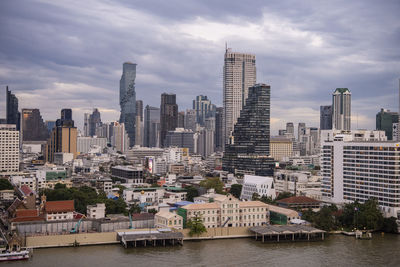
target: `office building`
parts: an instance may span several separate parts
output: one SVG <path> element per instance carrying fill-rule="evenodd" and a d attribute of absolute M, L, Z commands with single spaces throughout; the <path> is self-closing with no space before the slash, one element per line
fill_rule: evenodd
<path fill-rule="evenodd" d="M 323 130 L 328 130 L 332 129 L 332 106 L 330 105 L 326 106 L 320 106 L 320 129 Z"/>
<path fill-rule="evenodd" d="M 19 133 L 16 127 L 16 125 L 12 124 L 0 124 L 0 172 L 15 172 L 19 171 Z"/>
<path fill-rule="evenodd" d="M 256 82 L 256 62 L 255 55 L 233 52 L 229 49 L 227 49 L 224 57 L 223 80 L 223 96 L 224 118 L 224 125 L 225 143 L 228 144 L 228 142 L 238 118 L 248 96 L 248 88 L 254 86 Z"/>
<path fill-rule="evenodd" d="M 400 156 L 400 143 L 396 141 L 386 141 L 386 137 L 383 131 L 353 131 L 349 132 L 331 131 L 322 131 L 321 135 L 322 139 L 321 168 L 321 172 L 323 176 L 322 183 L 322 194 L 323 200 L 339 204 L 340 203 L 352 202 L 357 201 L 362 203 L 371 198 L 375 198 L 379 205 L 385 216 L 393 216 L 398 218 L 400 215 L 400 161 L 398 160 Z"/>
<path fill-rule="evenodd" d="M 193 110 L 195 110 L 196 114 L 196 121 L 200 126 L 204 126 L 205 120 L 206 118 L 215 116 L 215 109 L 216 109 L 215 105 L 211 104 L 211 101 L 206 97 L 208 96 L 198 95 L 200 96 L 196 96 L 195 100 L 193 100 Z"/>
<path fill-rule="evenodd" d="M 184 128 L 192 131 L 195 132 L 197 127 L 196 116 L 196 111 L 192 109 L 188 109 L 186 110 L 185 119 L 185 123 Z"/>
<path fill-rule="evenodd" d="M 123 153 L 124 151 L 128 150 L 130 142 L 129 139 L 129 135 L 126 130 L 125 127 L 124 123 L 114 122 L 112 125 L 112 130 L 111 145 L 118 151 Z"/>
<path fill-rule="evenodd" d="M 107 145 L 107 138 L 103 137 L 85 137 L 81 136 L 83 137 L 77 137 L 77 152 L 82 153 L 87 153 L 95 146 L 99 147 L 102 151 Z"/>
<path fill-rule="evenodd" d="M 289 138 L 278 136 L 280 137 L 271 137 L 270 142 L 270 155 L 277 161 L 281 161 L 292 156 L 293 156 L 293 140 Z"/>
<path fill-rule="evenodd" d="M 215 136 L 215 132 L 213 129 L 202 127 L 198 133 L 197 140 L 197 147 L 196 145 L 197 150 L 196 153 L 200 155 L 204 158 L 206 158 L 211 155 L 215 151 L 214 140 Z"/>
<path fill-rule="evenodd" d="M 338 88 L 333 92 L 332 105 L 332 129 L 351 131 L 351 93 L 348 88 Z"/>
<path fill-rule="evenodd" d="M 152 107 L 148 105 L 145 107 L 144 114 L 144 146 L 147 147 L 159 147 L 160 145 L 160 109 L 156 107 Z"/>
<path fill-rule="evenodd" d="M 143 111 L 143 101 L 141 100 L 137 100 L 136 103 L 136 111 L 135 138 L 135 145 L 143 146 L 144 124 L 143 118 L 144 120 Z"/>
<path fill-rule="evenodd" d="M 8 90 L 8 85 L 6 88 L 6 120 L 7 124 L 15 124 L 18 131 L 20 130 L 20 113 L 18 110 L 18 98 Z"/>
<path fill-rule="evenodd" d="M 72 153 L 75 159 L 77 155 L 77 129 L 74 125 L 74 121 L 72 119 L 72 109 L 63 109 L 61 112 L 61 119 L 56 120 L 56 125 L 53 129 L 51 133 L 47 143 L 46 156 L 47 161 L 52 162 L 54 161 L 54 155 L 57 153 Z"/>
<path fill-rule="evenodd" d="M 396 112 L 392 112 L 388 110 L 382 108 L 380 112 L 376 114 L 376 130 L 381 130 L 385 131 L 386 137 L 387 135 L 388 140 L 396 140 L 398 139 L 393 139 L 393 124 L 398 123 L 399 118 L 399 114 Z"/>
<path fill-rule="evenodd" d="M 240 116 L 234 128 L 232 142 L 232 144 L 226 145 L 223 160 L 223 169 L 232 173 L 247 172 L 262 176 L 273 176 L 274 159 L 270 157 L 270 86 L 263 84 L 258 84 L 249 88 L 249 95 L 246 104 L 240 113 Z"/>
<path fill-rule="evenodd" d="M 178 106 L 176 103 L 176 95 L 174 94 L 170 94 L 164 93 L 161 95 L 160 118 L 160 125 L 161 123 L 160 131 L 160 135 L 161 147 L 164 147 L 165 142 L 165 138 L 167 134 L 168 131 L 173 131 L 177 128 L 178 120 Z"/>
<path fill-rule="evenodd" d="M 136 95 L 135 88 L 136 68 L 137 64 L 126 62 L 123 65 L 123 73 L 120 80 L 120 103 L 121 111 L 120 118 L 119 122 L 124 124 L 127 133 L 129 138 L 129 146 L 133 146 L 135 143 L 135 132 L 136 110 Z"/>
<path fill-rule="evenodd" d="M 194 153 L 195 151 L 195 144 L 194 135 L 193 131 L 182 128 L 177 128 L 173 131 L 168 131 L 165 138 L 165 146 L 163 147 L 172 147 L 174 146 L 182 148 L 188 148 L 190 153 Z"/>
<path fill-rule="evenodd" d="M 301 122 L 299 123 L 298 124 L 298 131 L 297 138 L 299 141 L 300 142 L 302 135 L 304 135 L 305 134 L 306 124 L 302 122 Z"/>
<path fill-rule="evenodd" d="M 183 111 L 179 112 L 178 113 L 178 119 L 177 128 L 185 128 L 185 112 Z"/>
<path fill-rule="evenodd" d="M 286 125 L 286 134 L 288 137 L 295 138 L 294 131 L 294 126 L 293 122 L 287 122 Z"/>
<path fill-rule="evenodd" d="M 49 135 L 47 127 L 43 121 L 42 117 L 40 113 L 39 109 L 22 109 L 21 132 L 22 137 L 22 141 L 46 141 Z"/>
<path fill-rule="evenodd" d="M 85 136 L 89 136 L 89 123 L 90 113 L 84 113 L 84 126 L 83 135 Z"/>
<path fill-rule="evenodd" d="M 96 135 L 96 128 L 100 126 L 101 126 L 102 122 L 101 121 L 101 116 L 99 110 L 96 108 L 94 108 L 92 113 L 89 117 L 89 136 L 93 137 L 94 136 Z"/>
<path fill-rule="evenodd" d="M 223 151 L 225 146 L 224 135 L 223 111 L 223 107 L 218 107 L 216 108 L 215 123 L 215 150 L 218 151 Z"/>

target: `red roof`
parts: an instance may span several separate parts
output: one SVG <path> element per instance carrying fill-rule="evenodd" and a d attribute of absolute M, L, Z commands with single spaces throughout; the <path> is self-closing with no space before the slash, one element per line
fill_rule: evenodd
<path fill-rule="evenodd" d="M 33 194 L 33 192 L 30 187 L 26 186 L 27 185 L 22 185 L 20 189 L 23 194 L 27 196 L 28 196 L 32 194 Z"/>
<path fill-rule="evenodd" d="M 320 203 L 320 201 L 304 196 L 295 196 L 291 197 L 283 199 L 277 201 L 277 203 L 297 204 L 317 203 Z"/>
<path fill-rule="evenodd" d="M 39 215 L 39 213 L 37 209 L 19 209 L 17 210 L 16 211 L 16 215 L 17 219 L 19 217 L 34 217 Z"/>
<path fill-rule="evenodd" d="M 45 209 L 47 213 L 60 212 L 71 212 L 75 211 L 74 206 L 74 200 L 66 200 L 62 201 L 49 201 L 45 203 Z"/>

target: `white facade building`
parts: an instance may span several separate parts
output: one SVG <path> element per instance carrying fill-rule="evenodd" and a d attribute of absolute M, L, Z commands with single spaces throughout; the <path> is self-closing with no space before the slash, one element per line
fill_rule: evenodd
<path fill-rule="evenodd" d="M 107 145 L 107 138 L 105 137 L 84 137 L 81 136 L 77 137 L 77 152 L 82 153 L 88 153 L 91 149 L 92 146 L 98 146 L 102 149 L 104 149 Z"/>
<path fill-rule="evenodd" d="M 8 124 L 0 124 L 0 171 L 10 172 L 19 171 L 19 131 L 16 130 L 16 125 Z"/>
<path fill-rule="evenodd" d="M 400 143 L 395 141 L 386 141 L 386 137 L 381 139 L 383 131 L 356 131 L 349 134 L 333 134 L 330 130 L 330 135 L 326 135 L 322 140 L 321 172 L 323 176 L 322 185 L 322 195 L 324 200 L 336 203 L 342 203 L 358 201 L 363 202 L 371 198 L 376 198 L 385 216 L 392 216 L 400 218 Z"/>
<path fill-rule="evenodd" d="M 87 218 L 96 219 L 100 219 L 105 217 L 105 212 L 106 208 L 104 203 L 98 203 L 95 205 L 88 205 L 87 208 Z"/>
<path fill-rule="evenodd" d="M 252 175 L 245 175 L 241 194 L 240 199 L 245 200 L 252 200 L 253 193 L 257 193 L 260 197 L 264 196 L 271 197 L 273 200 L 276 196 L 276 193 L 274 185 L 274 181 L 273 177 L 256 176 Z"/>

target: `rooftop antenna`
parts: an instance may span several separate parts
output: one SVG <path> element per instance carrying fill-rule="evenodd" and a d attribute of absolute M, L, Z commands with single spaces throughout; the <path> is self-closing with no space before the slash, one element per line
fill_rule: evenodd
<path fill-rule="evenodd" d="M 227 42 L 225 42 L 225 43 L 226 53 L 228 49 L 227 45 Z"/>

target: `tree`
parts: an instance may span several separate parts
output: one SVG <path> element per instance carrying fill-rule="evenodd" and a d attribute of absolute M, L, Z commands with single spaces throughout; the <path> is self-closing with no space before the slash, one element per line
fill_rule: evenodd
<path fill-rule="evenodd" d="M 274 204 L 275 202 L 272 198 L 272 196 L 268 196 L 270 197 L 264 195 L 264 196 L 261 197 L 260 200 L 261 201 L 264 203 L 269 204 Z"/>
<path fill-rule="evenodd" d="M 54 189 L 57 189 L 55 190 L 60 189 L 66 189 L 66 185 L 65 184 L 57 183 L 56 185 L 55 183 Z"/>
<path fill-rule="evenodd" d="M 188 201 L 192 201 L 193 203 L 193 198 L 199 196 L 198 190 L 195 187 L 191 186 L 187 186 L 189 187 L 185 187 L 185 189 L 187 193 L 186 198 Z"/>
<path fill-rule="evenodd" d="M 190 229 L 189 234 L 191 236 L 196 235 L 198 236 L 207 231 L 206 227 L 204 225 L 202 220 L 200 216 L 196 215 L 195 217 L 189 220 L 188 219 L 187 226 Z"/>
<path fill-rule="evenodd" d="M 255 201 L 260 200 L 260 195 L 256 192 L 254 192 L 252 196 L 252 201 Z"/>
<path fill-rule="evenodd" d="M 389 218 L 384 218 L 383 223 L 382 231 L 386 232 L 387 233 L 398 233 L 398 226 L 395 217 L 391 217 Z"/>
<path fill-rule="evenodd" d="M 119 188 L 119 192 L 118 190 L 119 195 L 122 195 L 124 190 L 126 189 L 126 187 L 122 185 L 116 185 L 115 187 Z"/>
<path fill-rule="evenodd" d="M 146 212 L 150 213 L 155 214 L 158 212 L 157 209 L 151 208 L 153 209 L 150 209 Z"/>
<path fill-rule="evenodd" d="M 141 212 L 141 209 L 139 205 L 138 204 L 134 204 L 130 207 L 129 212 L 130 213 L 132 214 L 139 213 Z"/>
<path fill-rule="evenodd" d="M 223 194 L 224 193 L 223 188 L 224 188 L 224 184 L 220 179 L 219 177 L 214 177 L 212 178 L 207 178 L 207 179 L 200 182 L 200 186 L 204 187 L 207 189 L 211 189 L 211 188 L 215 189 L 215 192 L 219 194 Z"/>
<path fill-rule="evenodd" d="M 1 178 L 0 181 L 0 190 L 13 190 L 13 187 L 9 180 L 4 178 Z"/>
<path fill-rule="evenodd" d="M 230 189 L 230 192 L 234 197 L 239 198 L 240 198 L 241 193 L 242 189 L 242 185 L 240 184 L 233 184 Z"/>

